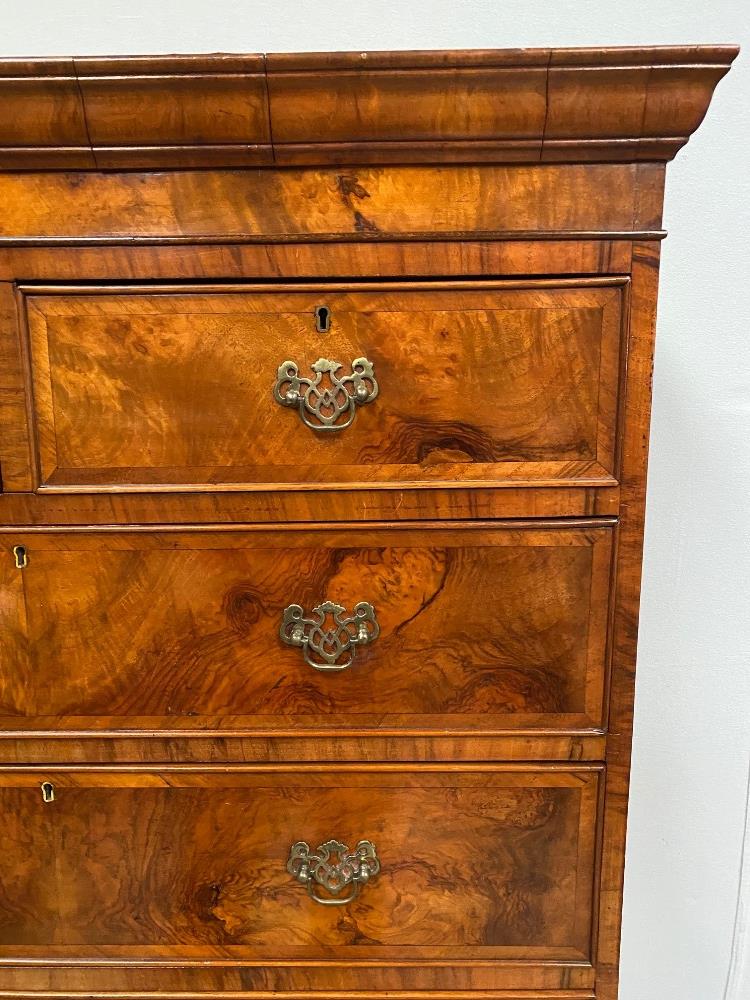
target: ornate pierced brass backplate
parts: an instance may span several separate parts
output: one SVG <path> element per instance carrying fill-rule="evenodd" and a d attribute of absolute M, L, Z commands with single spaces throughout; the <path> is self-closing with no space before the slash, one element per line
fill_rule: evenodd
<path fill-rule="evenodd" d="M 299 882 L 306 887 L 311 898 L 322 905 L 345 905 L 357 897 L 362 886 L 379 873 L 380 864 L 374 844 L 366 840 L 359 841 L 352 853 L 346 845 L 336 840 L 328 840 L 312 852 L 308 844 L 304 842 L 297 842 L 291 847 L 287 867 L 288 872 Z M 321 896 L 316 891 L 316 885 L 325 890 L 326 896 Z M 339 896 L 344 891 L 344 896 Z"/>
<path fill-rule="evenodd" d="M 379 387 L 374 375 L 373 364 L 365 358 L 355 358 L 351 366 L 353 373 L 341 376 L 337 374 L 342 367 L 341 363 L 320 357 L 311 367 L 315 374 L 313 379 L 300 376 L 297 364 L 292 361 L 284 361 L 279 367 L 273 392 L 275 398 L 281 405 L 297 408 L 302 421 L 314 431 L 338 431 L 350 426 L 354 418 L 356 407 L 372 402 L 378 395 Z"/>
<path fill-rule="evenodd" d="M 344 607 L 329 601 L 325 601 L 312 609 L 310 617 L 305 617 L 303 606 L 292 604 L 284 610 L 279 636 L 286 644 L 301 648 L 306 662 L 317 670 L 326 671 L 340 671 L 350 666 L 355 656 L 357 647 L 370 644 L 378 637 L 380 629 L 373 606 L 366 602 L 359 602 L 351 615 L 347 615 Z M 328 615 L 332 624 L 326 627 Z"/>

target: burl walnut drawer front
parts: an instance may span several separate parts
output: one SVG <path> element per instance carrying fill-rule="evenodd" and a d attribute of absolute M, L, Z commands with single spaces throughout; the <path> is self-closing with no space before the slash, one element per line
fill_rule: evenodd
<path fill-rule="evenodd" d="M 0 853 L 0 955 L 5 958 L 225 958 L 275 962 L 311 960 L 345 965 L 350 961 L 523 961 L 516 985 L 534 982 L 534 962 L 587 963 L 591 954 L 600 767 L 595 765 L 483 765 L 458 767 L 352 766 L 348 767 L 108 769 L 0 773 L 0 813 L 3 818 L 3 849 Z"/>
<path fill-rule="evenodd" d="M 24 300 L 28 323 L 39 485 L 43 489 L 203 489 L 301 485 L 485 483 L 611 485 L 617 477 L 616 437 L 621 361 L 623 301 L 627 278 L 516 282 L 303 287 L 298 289 L 153 287 L 25 289 Z"/>
<path fill-rule="evenodd" d="M 588 730 L 602 726 L 607 657 L 607 630 L 614 524 L 594 521 L 387 528 L 361 526 L 277 530 L 4 530 L 0 536 L 1 645 L 0 700 L 5 726 L 14 730 L 22 717 L 45 729 L 91 724 L 147 730 L 213 726 L 292 729 L 396 726 L 450 731 L 497 730 Z"/>

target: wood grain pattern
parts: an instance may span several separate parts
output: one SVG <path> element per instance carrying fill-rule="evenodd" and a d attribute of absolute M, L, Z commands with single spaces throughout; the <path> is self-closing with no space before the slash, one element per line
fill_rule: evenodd
<path fill-rule="evenodd" d="M 0 737 L 0 762 L 8 764 L 107 764 L 192 762 L 335 762 L 526 761 L 602 761 L 607 738 L 600 732 L 579 732 L 573 735 L 538 731 L 520 734 L 498 733 L 474 726 L 467 730 L 453 726 L 447 731 L 421 729 L 415 732 L 399 727 L 357 728 L 351 725 L 338 732 L 324 725 L 292 729 L 283 721 L 275 728 L 248 728 L 248 719 L 242 720 L 240 728 L 230 728 L 226 723 L 238 721 L 224 717 L 196 719 L 163 720 L 173 726 L 177 720 L 182 728 L 153 730 L 153 718 L 127 718 L 127 729 L 120 728 L 124 720 L 104 716 L 95 718 L 35 717 L 33 729 L 23 717 L 4 717 Z"/>
<path fill-rule="evenodd" d="M 611 49 L 605 58 L 600 52 L 590 57 L 586 49 L 560 50 L 551 53 L 548 77 L 548 111 L 545 131 L 544 160 L 568 160 L 575 149 L 579 157 L 587 155 L 577 145 L 581 143 L 591 159 L 671 159 L 702 121 L 717 83 L 725 73 L 720 53 L 715 50 L 704 61 L 698 48 L 687 48 L 677 60 L 664 53 L 657 53 L 649 65 L 644 62 L 636 49 Z"/>
<path fill-rule="evenodd" d="M 39 728 L 38 717 L 58 717 L 62 729 L 105 717 L 113 729 L 161 729 L 274 730 L 345 735 L 351 728 L 377 737 L 379 730 L 432 732 L 596 729 L 602 722 L 612 528 L 593 524 L 580 527 L 365 529 L 276 532 L 55 532 L 2 534 L 1 583 L 3 593 L 0 698 L 2 716 L 23 716 L 29 729 Z M 299 603 L 307 612 L 326 599 L 352 609 L 362 599 L 375 606 L 381 633 L 374 645 L 357 650 L 352 666 L 340 674 L 322 674 L 306 664 L 300 650 L 283 645 L 278 635 L 284 607 Z M 11 547 L 26 546 L 28 567 L 17 570 Z"/>
<path fill-rule="evenodd" d="M 624 438 L 623 459 L 623 495 L 615 586 L 615 613 L 613 621 L 613 669 L 609 699 L 609 733 L 606 752 L 607 769 L 600 885 L 597 994 L 603 1000 L 617 1000 L 622 895 L 633 723 L 633 714 L 648 450 L 659 260 L 659 245 L 637 245 L 634 256 L 631 316 L 629 338 L 629 388 L 625 418 L 630 431 Z"/>
<path fill-rule="evenodd" d="M 74 1000 L 250 1000 L 616 1000 L 654 325 L 665 165 L 698 125 L 738 50 L 730 46 L 4 60 L 0 62 L 0 659 L 0 998 Z M 341 437 L 323 444 L 269 394 L 280 361 L 308 363 L 328 354 L 373 357 L 382 393 Z M 320 676 L 277 637 L 279 613 L 292 600 L 309 606 L 325 597 L 375 603 L 383 631 L 343 674 Z M 291 841 L 373 838 L 384 870 L 349 909 L 319 908 L 284 871 Z M 312 308 L 335 307 L 331 333 L 312 334 Z M 55 802 L 42 802 L 41 782 L 55 781 Z M 13 545 L 25 544 L 29 563 L 16 567 Z"/>
<path fill-rule="evenodd" d="M 159 992 L 141 990 L 124 994 L 128 999 L 149 1000 L 159 997 L 165 1000 L 216 1000 L 224 995 L 224 990 L 231 990 L 232 1000 L 382 1000 L 383 994 L 369 990 L 328 990 L 324 991 L 310 990 L 298 991 L 257 989 L 247 990 L 248 976 L 244 973 L 239 975 L 224 970 L 219 974 L 204 974 L 201 978 L 214 984 L 221 983 L 221 989 Z M 439 989 L 429 991 L 429 1000 L 597 1000 L 591 990 L 498 990 L 453 990 L 449 992 Z M 34 996 L 44 1000 L 89 1000 L 90 993 L 73 990 L 57 990 L 41 989 L 34 991 Z M 425 993 L 390 989 L 387 995 L 390 1000 L 424 1000 Z M 158 979 L 158 973 L 147 974 L 129 972 L 127 976 L 128 982 L 141 982 L 147 977 L 149 984 Z M 27 994 L 13 989 L 0 991 L 0 996 L 22 1000 Z M 97 997 L 122 1000 L 122 992 L 97 990 Z M 84 974 L 90 983 L 101 979 L 101 973 L 88 969 Z M 67 969 L 53 973 L 54 980 L 65 981 Z M 9 981 L 15 981 L 16 968 L 7 970 Z M 41 982 L 43 977 L 34 969 L 32 975 Z"/>
<path fill-rule="evenodd" d="M 152 172 L 0 174 L 0 245 L 70 242 L 74 244 L 195 242 L 238 243 L 420 240 L 495 237 L 538 238 L 540 234 L 611 237 L 651 233 L 661 225 L 651 212 L 636 214 L 641 202 L 638 191 L 651 176 L 662 176 L 663 165 L 613 164 L 528 166 L 390 167 L 359 165 L 353 168 Z"/>
<path fill-rule="evenodd" d="M 318 60 L 294 60 L 295 68 L 290 68 L 290 58 L 268 58 L 269 105 L 274 137 L 274 152 L 277 163 L 334 162 L 356 162 L 366 155 L 378 162 L 429 160 L 436 143 L 440 143 L 438 157 L 447 159 L 540 160 L 546 110 L 547 65 L 542 52 L 524 65 L 478 66 L 457 70 L 445 65 L 433 68 L 376 64 L 364 53 L 354 66 L 321 66 Z M 325 134 L 325 150 L 316 139 L 316 132 Z"/>
<path fill-rule="evenodd" d="M 354 488 L 347 490 L 265 491 L 155 494 L 135 493 L 62 494 L 0 493 L 0 522 L 5 525 L 104 525 L 114 523 L 159 524 L 165 521 L 186 524 L 213 522 L 221 524 L 254 522 L 274 524 L 333 522 L 346 522 L 357 518 L 390 522 L 461 518 L 471 520 L 494 518 L 609 516 L 617 513 L 619 506 L 619 487 L 546 487 L 540 490 L 507 486 L 502 489 L 448 486 L 423 490 Z"/>
<path fill-rule="evenodd" d="M 12 125 L 0 133 L 0 169 L 26 169 L 233 166 L 240 164 L 417 163 L 671 160 L 703 118 L 715 87 L 739 51 L 733 46 L 684 46 L 680 47 L 283 54 L 12 60 L 0 61 L 0 96 Z"/>
<path fill-rule="evenodd" d="M 33 488 L 28 415 L 28 384 L 23 372 L 19 324 L 13 285 L 7 282 L 0 282 L 0 429 L 0 491 L 28 491 Z"/>
<path fill-rule="evenodd" d="M 89 135 L 97 167 L 104 169 L 127 168 L 131 166 L 209 166 L 213 164 L 243 166 L 272 163 L 272 155 L 263 57 L 257 55 L 197 58 L 187 57 L 150 57 L 115 59 L 88 58 L 75 61 Z"/>
<path fill-rule="evenodd" d="M 84 771 L 46 774 L 55 787 L 55 802 L 43 804 L 37 775 L 4 771 L 0 786 L 7 849 L 0 858 L 0 954 L 9 959 L 64 953 L 73 945 L 78 956 L 136 959 L 161 954 L 211 961 L 220 947 L 228 958 L 285 962 L 296 960 L 422 959 L 558 961 L 586 960 L 590 950 L 598 767 L 511 767 L 383 771 L 376 766 L 351 772 L 316 768 L 270 770 Z M 381 874 L 348 906 L 333 910 L 315 904 L 285 869 L 290 845 L 301 838 L 315 846 L 333 836 L 351 845 L 364 837 L 375 842 L 382 860 Z M 26 864 L 17 864 L 23 844 Z"/>
<path fill-rule="evenodd" d="M 630 271 L 631 241 L 596 240 L 554 241 L 542 239 L 445 241 L 441 241 L 263 244 L 193 245 L 188 255 L 181 246 L 139 245 L 137 255 L 129 247 L 102 245 L 94 247 L 13 247 L 5 245 L 0 249 L 0 279 L 11 280 L 22 274 L 27 281 L 93 280 L 118 276 L 118 280 L 157 279 L 277 279 L 285 275 L 330 280 L 357 276 L 374 279 L 401 277 L 482 277 L 573 274 L 577 275 L 626 274 Z"/>
<path fill-rule="evenodd" d="M 42 289 L 27 296 L 41 488 L 249 488 L 266 485 L 424 484 L 613 485 L 620 365 L 622 278 L 593 282 L 485 286 L 325 287 L 269 294 L 260 289 L 203 292 L 178 289 L 58 289 L 54 296 Z M 339 362 L 347 374 L 355 357 L 370 359 L 380 388 L 378 398 L 358 412 L 351 426 L 335 433 L 317 433 L 271 398 L 280 363 L 293 359 L 302 376 L 312 377 L 312 364 L 322 355 Z M 315 330 L 314 308 L 322 302 L 332 313 L 331 331 L 323 336 Z"/>
<path fill-rule="evenodd" d="M 98 999 L 122 1000 L 123 990 L 128 1000 L 154 1000 L 155 993 L 179 1000 L 192 1000 L 197 989 L 200 1000 L 215 1000 L 214 993 L 248 992 L 265 1000 L 300 1000 L 304 997 L 321 1000 L 389 1000 L 392 993 L 397 1000 L 446 1000 L 449 996 L 461 1000 L 589 1000 L 593 999 L 591 967 L 584 965 L 548 963 L 528 971 L 526 983 L 535 983 L 529 989 L 511 985 L 519 979 L 518 968 L 510 964 L 471 965 L 449 962 L 426 965 L 416 962 L 374 966 L 363 962 L 340 969 L 331 963 L 324 965 L 300 964 L 291 969 L 287 966 L 224 962 L 207 970 L 204 963 L 173 963 L 164 967 L 152 961 L 138 965 L 109 964 L 106 968 L 58 965 L 43 967 L 33 964 L 1 964 L 4 980 L 21 988 L 21 996 L 26 1000 L 30 988 L 43 996 L 50 983 L 62 985 L 62 993 L 56 1000 L 88 1000 L 92 994 Z"/>
<path fill-rule="evenodd" d="M 95 166 L 95 159 L 88 140 L 85 116 L 78 87 L 73 59 L 68 58 L 28 59 L 0 61 L 0 101 L 3 111 L 0 121 L 0 164 L 5 168 L 22 170 L 43 163 L 53 169 L 87 169 Z"/>
<path fill-rule="evenodd" d="M 442 991 L 430 991 L 430 1000 L 595 1000 L 595 994 L 589 990 L 561 991 L 505 991 L 453 991 L 446 993 Z M 251 992 L 232 990 L 233 1000 L 379 1000 L 380 994 L 374 994 L 370 991 L 308 991 L 300 992 L 255 990 Z M 127 996 L 150 1000 L 157 996 L 169 1000 L 215 1000 L 224 993 L 212 991 L 169 993 L 140 992 Z M 35 997 L 59 1000 L 76 1000 L 84 997 L 88 1000 L 88 994 L 77 992 L 43 991 L 35 991 Z M 418 993 L 402 991 L 389 991 L 388 997 L 394 1000 L 423 1000 Z M 2 990 L 0 997 L 19 998 L 23 995 L 14 990 Z M 96 995 L 120 999 L 122 994 L 102 993 Z"/>

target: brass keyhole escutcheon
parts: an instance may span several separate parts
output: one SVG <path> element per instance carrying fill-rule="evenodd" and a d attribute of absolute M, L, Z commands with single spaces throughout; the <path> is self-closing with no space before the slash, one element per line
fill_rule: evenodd
<path fill-rule="evenodd" d="M 315 317 L 316 331 L 319 333 L 325 333 L 329 332 L 331 325 L 331 310 L 327 307 L 323 305 L 315 307 Z"/>
<path fill-rule="evenodd" d="M 22 545 L 17 545 L 13 547 L 13 553 L 14 555 L 16 568 L 21 569 L 25 568 L 28 563 L 28 556 L 26 547 Z"/>
<path fill-rule="evenodd" d="M 46 781 L 41 784 L 42 799 L 44 803 L 50 803 L 54 801 L 55 795 L 55 789 L 53 783 Z"/>

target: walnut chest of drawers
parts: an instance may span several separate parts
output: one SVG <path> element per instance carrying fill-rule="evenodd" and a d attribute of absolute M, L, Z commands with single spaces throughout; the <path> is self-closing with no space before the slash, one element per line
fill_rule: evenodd
<path fill-rule="evenodd" d="M 737 51 L 731 47 L 40 59 L 0 62 L 0 962 L 3 997 L 236 997 L 370 1000 L 615 1000 L 630 748 L 652 353 L 665 166 L 697 126 Z"/>

